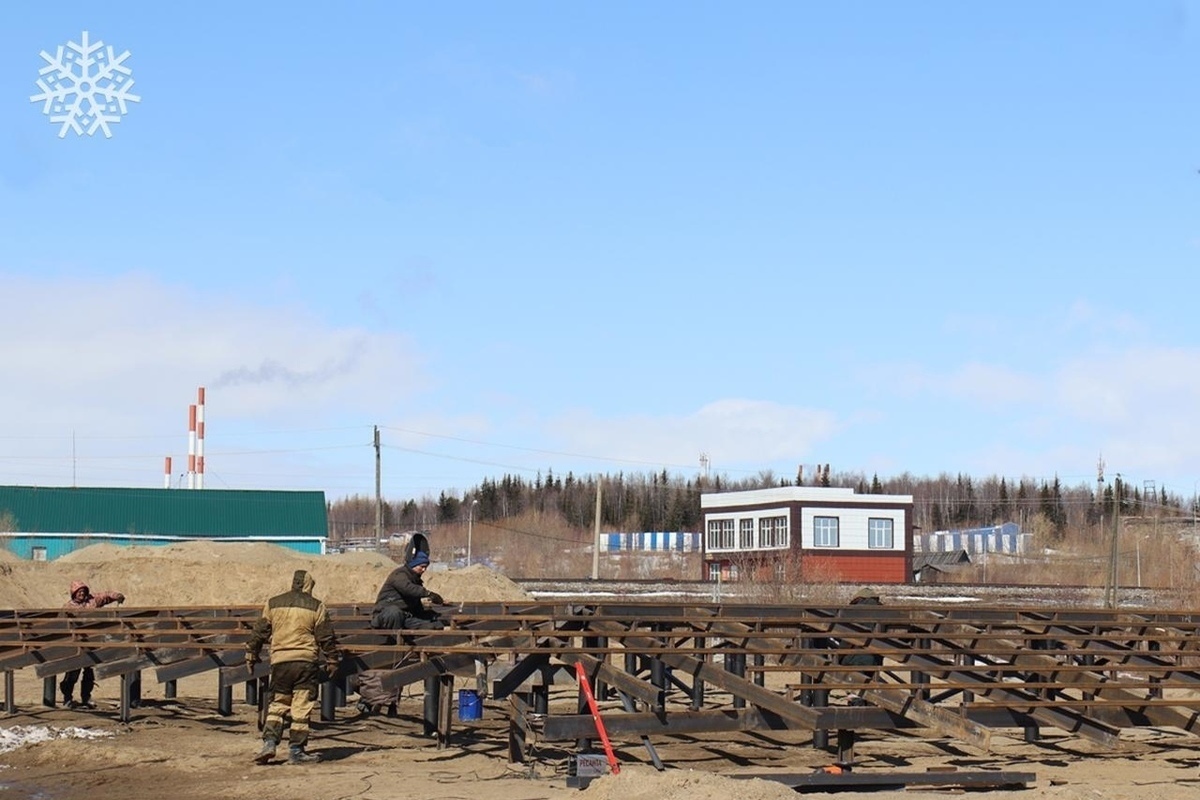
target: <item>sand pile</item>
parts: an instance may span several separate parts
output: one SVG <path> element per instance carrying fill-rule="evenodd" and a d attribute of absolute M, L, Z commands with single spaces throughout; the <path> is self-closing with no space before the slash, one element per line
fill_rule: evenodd
<path fill-rule="evenodd" d="M 371 605 L 380 585 L 398 564 L 380 553 L 358 552 L 313 557 L 270 543 L 229 543 L 200 541 L 158 546 L 121 546 L 103 543 L 84 548 L 51 562 L 0 560 L 0 608 L 50 608 L 64 605 L 71 580 L 85 580 L 94 591 L 118 591 L 126 595 L 128 606 L 207 605 L 224 606 L 261 604 L 270 596 L 288 590 L 295 569 L 308 569 L 317 583 L 313 594 L 329 604 L 356 603 Z M 452 602 L 485 602 L 530 599 L 518 585 L 484 566 L 474 565 L 467 569 L 429 572 L 424 584 Z"/>

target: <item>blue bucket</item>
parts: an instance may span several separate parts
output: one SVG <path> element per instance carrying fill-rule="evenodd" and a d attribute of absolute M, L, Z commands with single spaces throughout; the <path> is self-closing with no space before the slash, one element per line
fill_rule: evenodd
<path fill-rule="evenodd" d="M 458 710 L 458 717 L 459 721 L 473 721 L 480 720 L 482 716 L 482 707 L 480 697 L 478 691 L 470 689 L 463 689 L 459 691 Z"/>

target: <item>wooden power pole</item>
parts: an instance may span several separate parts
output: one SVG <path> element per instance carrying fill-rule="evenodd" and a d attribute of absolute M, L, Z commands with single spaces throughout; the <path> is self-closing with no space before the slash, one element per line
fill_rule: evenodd
<path fill-rule="evenodd" d="M 381 449 L 379 428 L 375 425 L 374 432 L 375 466 L 376 517 L 375 522 L 376 546 L 383 541 L 383 509 L 381 491 Z"/>

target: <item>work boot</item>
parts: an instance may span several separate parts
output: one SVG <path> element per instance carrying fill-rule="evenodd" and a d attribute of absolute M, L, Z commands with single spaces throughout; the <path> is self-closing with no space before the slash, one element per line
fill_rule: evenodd
<path fill-rule="evenodd" d="M 262 748 L 254 760 L 254 762 L 261 765 L 269 763 L 276 755 L 277 742 L 270 739 L 264 739 Z"/>
<path fill-rule="evenodd" d="M 88 697 L 83 697 L 78 705 L 79 708 L 88 709 L 96 709 L 97 707 L 95 703 Z"/>
<path fill-rule="evenodd" d="M 289 764 L 303 764 L 316 762 L 320 760 L 319 755 L 306 752 L 302 746 L 291 746 L 289 750 Z"/>
<path fill-rule="evenodd" d="M 79 703 L 74 700 L 73 696 L 69 695 L 64 695 L 63 702 L 63 706 L 68 709 L 75 709 L 79 707 Z"/>

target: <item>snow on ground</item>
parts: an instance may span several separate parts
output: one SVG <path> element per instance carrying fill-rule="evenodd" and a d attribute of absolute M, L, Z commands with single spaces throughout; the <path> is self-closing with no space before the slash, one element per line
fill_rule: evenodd
<path fill-rule="evenodd" d="M 112 731 L 95 730 L 77 727 L 56 728 L 51 726 L 32 725 L 30 726 L 15 726 L 8 728 L 0 728 L 0 753 L 10 752 L 26 745 L 66 738 L 83 739 L 92 739 L 113 736 Z"/>

